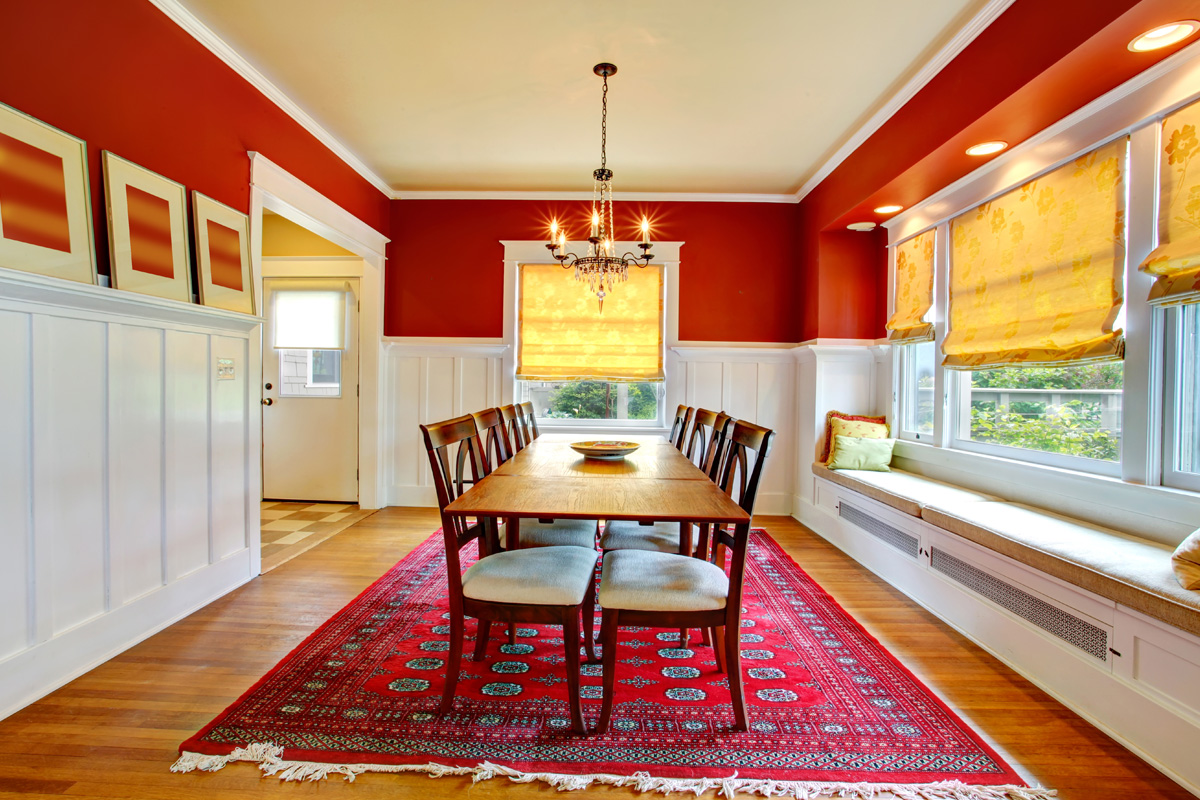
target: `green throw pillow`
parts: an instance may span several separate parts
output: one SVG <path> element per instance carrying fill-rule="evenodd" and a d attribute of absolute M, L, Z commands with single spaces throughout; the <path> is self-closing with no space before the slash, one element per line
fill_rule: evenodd
<path fill-rule="evenodd" d="M 895 439 L 882 439 L 860 438 L 836 435 L 833 455 L 827 466 L 831 469 L 848 469 L 872 471 L 890 471 L 889 465 L 891 460 Z"/>

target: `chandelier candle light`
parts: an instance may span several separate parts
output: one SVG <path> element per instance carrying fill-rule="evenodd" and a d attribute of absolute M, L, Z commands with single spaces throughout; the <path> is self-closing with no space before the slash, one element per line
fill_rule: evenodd
<path fill-rule="evenodd" d="M 560 229 L 557 219 L 551 222 L 550 241 L 546 246 L 565 269 L 573 268 L 576 281 L 587 281 L 589 289 L 597 295 L 601 313 L 605 297 L 617 280 L 626 281 L 629 266 L 646 267 L 654 257 L 649 239 L 649 220 L 644 216 L 641 223 L 641 240 L 637 245 L 642 251 L 641 257 L 628 252 L 619 257 L 613 255 L 614 232 L 612 190 L 613 172 L 606 167 L 606 134 L 608 78 L 618 71 L 613 64 L 603 63 L 594 66 L 593 71 L 603 78 L 602 115 L 601 167 L 594 171 L 594 189 L 587 255 L 581 256 L 567 252 L 567 235 L 565 229 Z"/>

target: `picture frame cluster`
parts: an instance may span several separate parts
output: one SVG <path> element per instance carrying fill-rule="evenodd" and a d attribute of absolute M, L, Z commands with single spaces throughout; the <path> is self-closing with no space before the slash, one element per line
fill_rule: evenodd
<path fill-rule="evenodd" d="M 101 156 L 110 258 L 110 277 L 112 288 L 188 303 L 193 301 L 190 236 L 194 237 L 198 300 L 204 306 L 253 315 L 257 312 L 250 266 L 250 220 L 245 214 L 195 190 L 191 192 L 191 223 L 190 230 L 187 187 L 106 150 Z M 86 142 L 7 105 L 0 103 L 0 267 L 93 285 L 98 282 Z"/>

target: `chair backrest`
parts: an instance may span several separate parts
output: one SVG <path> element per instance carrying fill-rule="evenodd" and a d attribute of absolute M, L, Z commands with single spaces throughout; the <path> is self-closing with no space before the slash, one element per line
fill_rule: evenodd
<path fill-rule="evenodd" d="M 712 426 L 711 436 L 704 451 L 700 467 L 715 483 L 718 479 L 719 472 L 722 465 L 728 437 L 736 420 L 724 412 L 720 412 L 716 417 Z"/>
<path fill-rule="evenodd" d="M 692 407 L 681 404 L 677 407 L 668 440 L 682 452 L 684 447 L 689 425 L 694 411 Z"/>
<path fill-rule="evenodd" d="M 530 437 L 529 441 L 536 440 L 541 435 L 537 425 L 534 404 L 530 401 L 525 401 L 519 405 L 522 415 L 526 423 L 526 427 Z"/>
<path fill-rule="evenodd" d="M 492 408 L 472 413 L 483 447 L 483 455 L 488 473 L 502 464 L 512 456 L 513 452 L 503 416 L 498 408 Z"/>
<path fill-rule="evenodd" d="M 707 447 L 706 439 L 711 439 L 713 426 L 719 413 L 696 407 L 693 418 L 693 423 L 684 452 L 686 457 L 694 462 L 702 465 Z"/>
<path fill-rule="evenodd" d="M 454 419 L 429 425 L 420 425 L 429 457 L 440 511 L 446 553 L 447 571 L 452 595 L 461 595 L 461 568 L 458 554 L 461 547 L 480 536 L 485 531 L 481 524 L 468 525 L 466 518 L 447 515 L 445 508 L 463 492 L 465 483 L 477 482 L 487 475 L 488 468 L 474 418 L 469 414 Z M 456 444 L 457 448 L 452 457 L 450 450 Z"/>
<path fill-rule="evenodd" d="M 518 406 L 510 405 L 499 407 L 513 452 L 520 452 L 529 442 L 528 433 L 523 416 Z"/>
<path fill-rule="evenodd" d="M 751 516 L 763 468 L 775 434 L 769 429 L 740 420 L 734 422 L 728 435 L 717 480 L 718 486 L 737 502 Z"/>

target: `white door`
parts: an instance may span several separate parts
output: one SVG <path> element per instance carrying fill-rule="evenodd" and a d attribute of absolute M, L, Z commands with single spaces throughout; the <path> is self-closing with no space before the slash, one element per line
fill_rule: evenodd
<path fill-rule="evenodd" d="M 263 400 L 263 496 L 267 499 L 358 503 L 358 279 L 264 279 Z M 344 349 L 276 349 L 276 328 L 282 324 L 286 329 L 336 327 L 338 313 L 344 313 Z M 295 303 L 276 303 L 277 297 L 292 291 L 344 298 L 344 307 L 325 318 L 331 305 L 307 304 L 300 319 L 286 317 L 290 310 L 295 315 Z"/>

